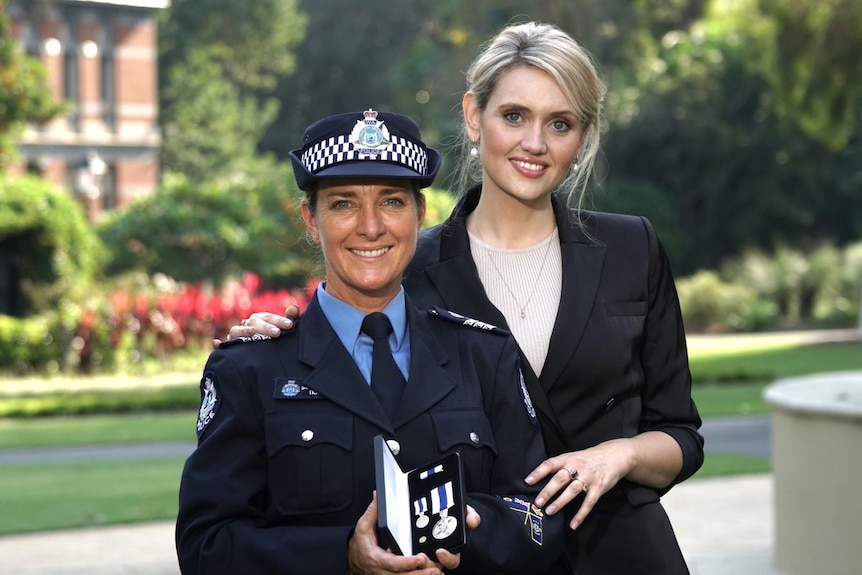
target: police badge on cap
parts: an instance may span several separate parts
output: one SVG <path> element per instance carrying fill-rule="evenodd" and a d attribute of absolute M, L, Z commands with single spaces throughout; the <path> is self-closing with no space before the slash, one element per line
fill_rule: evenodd
<path fill-rule="evenodd" d="M 442 155 L 432 148 L 428 148 L 421 139 L 418 126 L 413 120 L 403 115 L 376 111 L 370 109 L 364 112 L 340 114 L 322 119 L 309 126 L 304 132 L 302 148 L 291 151 L 290 156 L 297 184 L 300 189 L 308 191 L 322 178 L 357 178 L 378 177 L 414 180 L 420 188 L 431 186 L 442 162 Z"/>

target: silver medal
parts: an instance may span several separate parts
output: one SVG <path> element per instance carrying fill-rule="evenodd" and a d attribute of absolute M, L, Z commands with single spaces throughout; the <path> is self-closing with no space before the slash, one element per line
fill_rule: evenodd
<path fill-rule="evenodd" d="M 452 535 L 457 527 L 457 519 L 454 517 L 446 515 L 447 516 L 441 516 L 440 520 L 434 525 L 432 532 L 433 537 L 438 540 L 447 538 Z"/>
<path fill-rule="evenodd" d="M 414 501 L 414 510 L 417 517 L 415 524 L 417 528 L 421 529 L 426 527 L 429 523 L 429 517 L 425 514 L 427 510 L 427 499 L 423 497 Z"/>

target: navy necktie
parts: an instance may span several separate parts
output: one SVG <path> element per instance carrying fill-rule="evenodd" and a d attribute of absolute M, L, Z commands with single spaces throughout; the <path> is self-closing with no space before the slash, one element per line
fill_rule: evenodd
<path fill-rule="evenodd" d="M 406 382 L 393 357 L 388 338 L 393 329 L 387 316 L 380 311 L 366 315 L 362 324 L 361 330 L 372 338 L 373 342 L 371 380 L 371 387 L 390 419 L 393 419 L 400 401 Z"/>

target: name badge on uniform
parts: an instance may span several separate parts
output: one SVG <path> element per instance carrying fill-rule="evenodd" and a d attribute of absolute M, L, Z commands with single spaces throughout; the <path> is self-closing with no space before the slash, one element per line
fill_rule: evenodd
<path fill-rule="evenodd" d="M 276 378 L 274 384 L 273 399 L 319 399 L 320 395 L 317 391 L 302 384 L 302 380 L 295 378 Z"/>

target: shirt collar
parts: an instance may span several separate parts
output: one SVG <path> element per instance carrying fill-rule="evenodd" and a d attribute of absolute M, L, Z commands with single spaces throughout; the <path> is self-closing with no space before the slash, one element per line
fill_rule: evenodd
<path fill-rule="evenodd" d="M 317 289 L 317 296 L 322 311 L 347 350 L 354 350 L 358 339 L 360 335 L 361 325 L 366 314 L 343 301 L 325 292 L 325 282 L 321 282 Z M 386 306 L 383 311 L 388 317 L 393 327 L 393 333 L 395 340 L 394 350 L 400 350 L 406 336 L 407 326 L 405 293 L 402 285 L 398 293 Z"/>

